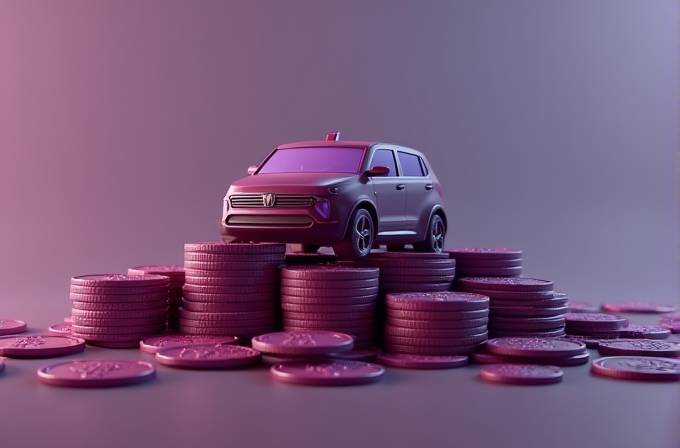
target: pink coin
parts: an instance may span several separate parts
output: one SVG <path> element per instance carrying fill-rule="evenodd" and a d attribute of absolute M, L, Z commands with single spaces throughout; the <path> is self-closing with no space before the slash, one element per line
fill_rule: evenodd
<path fill-rule="evenodd" d="M 384 375 L 385 369 L 381 366 L 376 364 L 347 360 L 334 359 L 315 363 L 288 362 L 273 365 L 270 370 L 272 377 L 283 382 L 308 385 L 323 385 L 327 386 L 354 385 L 370 383 L 377 381 Z"/>
<path fill-rule="evenodd" d="M 70 336 L 72 332 L 72 324 L 68 323 L 61 323 L 53 325 L 48 329 L 50 333 L 53 333 L 59 335 Z"/>
<path fill-rule="evenodd" d="M 167 366 L 195 369 L 218 369 L 242 367 L 256 365 L 260 363 L 262 357 L 260 352 L 254 349 L 240 346 L 216 344 L 209 345 L 196 345 L 181 347 L 176 347 L 164 348 L 156 353 L 156 361 Z"/>
<path fill-rule="evenodd" d="M 304 266 L 286 267 L 281 270 L 281 279 L 323 280 L 347 281 L 378 278 L 380 272 L 378 268 L 366 267 L 350 267 L 344 266 L 333 265 L 329 266 Z"/>
<path fill-rule="evenodd" d="M 139 266 L 128 269 L 128 275 L 158 275 L 167 276 L 171 278 L 171 280 L 177 277 L 182 279 L 184 276 L 184 266 L 178 265 L 162 265 L 160 266 Z"/>
<path fill-rule="evenodd" d="M 160 350 L 168 348 L 192 346 L 195 345 L 207 345 L 230 344 L 235 344 L 239 339 L 234 336 L 221 336 L 193 335 L 176 333 L 174 334 L 163 334 L 145 338 L 139 342 L 139 346 L 142 351 L 150 353 L 156 353 Z"/>
<path fill-rule="evenodd" d="M 669 313 L 675 311 L 675 306 L 667 305 L 663 305 L 647 302 L 622 302 L 618 303 L 607 303 L 602 305 L 602 310 L 608 312 L 645 313 Z"/>
<path fill-rule="evenodd" d="M 8 337 L 0 338 L 0 356 L 4 356 L 12 358 L 35 358 L 56 357 L 69 355 L 75 353 L 82 352 L 85 348 L 85 341 L 76 337 L 60 336 L 45 336 Z"/>
<path fill-rule="evenodd" d="M 563 376 L 563 371 L 557 367 L 544 365 L 522 364 L 496 364 L 492 365 L 487 365 L 481 368 L 480 373 L 481 378 L 487 381 L 509 384 L 528 385 L 535 385 L 552 384 L 560 382 Z"/>
<path fill-rule="evenodd" d="M 657 326 L 641 325 L 631 324 L 621 330 L 621 337 L 628 338 L 654 339 L 661 340 L 666 339 L 670 336 L 671 330 Z"/>
<path fill-rule="evenodd" d="M 38 370 L 38 377 L 41 382 L 52 386 L 73 387 L 108 387 L 134 384 L 144 382 L 155 378 L 155 367 L 147 362 L 128 360 L 100 359 L 98 360 L 78 360 L 59 363 L 43 367 Z"/>
<path fill-rule="evenodd" d="M 22 321 L 11 319 L 0 319 L 0 335 L 10 335 L 22 333 L 27 330 L 27 325 Z"/>
<path fill-rule="evenodd" d="M 553 291 L 553 282 L 548 280 L 539 279 L 524 277 L 464 277 L 457 280 L 463 285 L 480 288 L 497 289 L 508 291 L 525 291 L 529 292 L 540 291 Z"/>
<path fill-rule="evenodd" d="M 507 338 L 499 338 L 491 339 L 486 342 L 486 349 L 490 352 L 499 355 L 533 357 L 531 356 L 550 357 L 555 357 L 574 356 L 582 353 L 586 351 L 586 345 L 580 342 L 547 338 L 532 338 L 511 337 Z"/>
<path fill-rule="evenodd" d="M 568 328 L 619 329 L 627 326 L 628 320 L 614 315 L 599 313 L 569 313 L 565 315 L 565 321 Z"/>
<path fill-rule="evenodd" d="M 369 347 L 369 348 L 357 350 L 357 349 L 345 352 L 333 353 L 329 354 L 328 357 L 336 359 L 341 359 L 357 361 L 370 362 L 375 362 L 378 355 L 382 353 L 381 349 L 374 347 Z"/>
<path fill-rule="evenodd" d="M 578 355 L 563 357 L 551 357 L 547 358 L 535 357 L 526 357 L 508 356 L 496 355 L 485 351 L 474 353 L 470 356 L 475 363 L 484 364 L 526 364 L 549 365 L 560 367 L 573 366 L 585 364 L 589 361 L 589 353 L 585 352 Z"/>
<path fill-rule="evenodd" d="M 308 330 L 310 331 L 286 331 L 274 333 L 270 333 L 257 336 L 252 339 L 252 347 L 262 352 L 267 353 L 290 355 L 308 355 L 325 354 L 348 351 L 352 349 L 354 344 L 354 339 L 349 335 L 341 333 L 326 331 Z"/>
<path fill-rule="evenodd" d="M 598 346 L 598 351 L 601 355 L 608 356 L 626 355 L 635 356 L 670 357 L 680 357 L 680 344 L 653 340 L 635 339 L 625 339 L 627 340 L 601 341 Z"/>
<path fill-rule="evenodd" d="M 434 356 L 392 353 L 378 354 L 378 363 L 386 366 L 411 369 L 443 369 L 454 368 L 468 364 L 468 356 Z"/>
<path fill-rule="evenodd" d="M 169 277 L 154 275 L 141 275 L 109 274 L 97 274 L 95 275 L 89 275 L 72 277 L 71 281 L 71 285 L 75 286 L 98 287 L 122 287 L 165 286 L 170 284 Z"/>
<path fill-rule="evenodd" d="M 523 301 L 535 303 L 541 303 L 546 300 L 550 303 L 562 303 L 566 302 L 566 299 L 561 297 L 557 297 L 553 291 L 519 291 L 503 290 L 479 287 L 475 285 L 458 284 L 456 289 L 463 291 L 484 295 L 489 297 L 493 300 L 501 300 L 510 302 L 519 301 Z"/>
<path fill-rule="evenodd" d="M 632 356 L 614 356 L 610 357 L 600 358 L 594 361 L 591 366 L 591 371 L 596 374 L 614 378 L 631 380 L 652 381 L 680 381 L 680 360 L 660 357 Z"/>
<path fill-rule="evenodd" d="M 489 297 L 477 294 L 462 292 L 448 292 L 416 293 L 387 294 L 386 299 L 387 308 L 418 311 L 470 311 L 487 309 L 489 306 Z"/>
<path fill-rule="evenodd" d="M 212 242 L 206 242 L 188 243 L 184 245 L 185 252 L 202 252 L 216 254 L 241 254 L 245 255 L 256 254 L 281 254 L 282 259 L 284 257 L 287 245 L 278 243 L 239 243 L 235 242 L 231 243 L 226 243 L 219 241 Z"/>

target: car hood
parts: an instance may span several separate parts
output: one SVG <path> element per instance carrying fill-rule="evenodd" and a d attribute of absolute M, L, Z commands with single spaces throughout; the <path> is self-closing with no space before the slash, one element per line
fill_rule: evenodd
<path fill-rule="evenodd" d="M 232 183 L 232 188 L 242 192 L 247 191 L 258 191 L 264 188 L 280 187 L 289 188 L 300 187 L 304 188 L 315 187 L 327 187 L 359 176 L 355 174 L 339 173 L 273 173 L 271 174 L 259 174 L 246 177 Z"/>

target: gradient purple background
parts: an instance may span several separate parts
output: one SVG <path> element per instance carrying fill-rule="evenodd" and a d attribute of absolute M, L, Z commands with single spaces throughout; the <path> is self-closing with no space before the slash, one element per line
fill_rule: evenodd
<path fill-rule="evenodd" d="M 138 264 L 181 263 L 184 242 L 217 239 L 222 197 L 232 181 L 245 175 L 247 166 L 259 163 L 276 144 L 319 138 L 339 130 L 343 138 L 390 141 L 425 151 L 443 185 L 450 221 L 448 245 L 510 246 L 524 249 L 525 274 L 549 279 L 576 301 L 643 300 L 678 303 L 677 149 L 678 145 L 678 5 L 672 0 L 370 1 L 0 1 L 0 285 L 0 316 L 26 318 L 35 330 L 60 321 L 69 312 L 68 283 L 72 275 L 121 271 Z M 355 420 L 369 411 L 358 412 L 349 428 L 386 433 L 401 408 L 410 419 L 431 415 L 417 406 L 432 407 L 466 425 L 454 425 L 445 417 L 421 443 L 437 447 L 462 436 L 466 446 L 487 446 L 500 439 L 508 446 L 586 446 L 588 439 L 601 446 L 664 446 L 672 420 L 666 412 L 636 431 L 625 412 L 608 423 L 620 433 L 602 441 L 574 434 L 563 440 L 548 439 L 552 427 L 537 409 L 529 414 L 541 424 L 540 436 L 521 430 L 510 440 L 483 431 L 484 406 L 553 406 L 569 394 L 589 400 L 576 381 L 544 391 L 474 387 L 481 403 L 464 409 L 447 409 L 433 384 L 448 384 L 446 375 L 475 376 L 468 373 L 396 373 L 388 384 L 346 392 L 271 386 L 262 371 L 261 383 L 241 372 L 232 392 L 250 391 L 263 407 L 335 406 L 342 412 L 362 397 L 385 404 L 386 417 L 370 406 L 370 426 Z M 596 386 L 629 405 L 631 390 L 640 396 L 677 399 L 677 388 L 599 381 Z M 198 400 L 207 390 L 180 382 L 182 372 L 172 371 L 159 381 L 180 390 L 178 401 Z M 82 413 L 92 405 L 84 394 L 41 388 L 48 400 L 68 399 Z M 151 385 L 134 389 L 102 392 L 114 410 L 145 390 L 155 394 Z M 0 383 L 34 387 L 32 373 L 43 362 L 26 363 L 27 379 L 9 369 Z M 239 420 L 240 411 L 228 415 L 243 431 L 253 430 L 253 445 L 272 444 L 274 439 Z M 586 423 L 599 408 L 596 402 L 583 417 L 572 402 L 572 422 Z M 391 446 L 413 445 L 419 441 L 395 429 Z M 24 392 L 26 409 L 56 405 Z M 299 446 L 314 444 L 311 435 L 288 429 Z M 188 442 L 171 431 L 164 446 Z M 1 414 L 0 437 L 8 437 L 9 424 Z M 222 384 L 219 375 L 207 374 L 205 384 Z M 212 436 L 206 428 L 196 440 L 208 444 Z M 88 431 L 105 431 L 91 418 Z M 124 441 L 114 432 L 108 435 L 112 445 Z M 424 431 L 433 429 L 422 422 L 412 424 Z M 378 443 L 374 433 L 365 441 Z"/>

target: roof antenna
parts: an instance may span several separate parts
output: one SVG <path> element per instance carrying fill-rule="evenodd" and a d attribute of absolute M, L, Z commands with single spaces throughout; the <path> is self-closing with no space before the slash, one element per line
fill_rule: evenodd
<path fill-rule="evenodd" d="M 326 141 L 339 141 L 340 139 L 340 132 L 333 132 L 326 135 Z"/>

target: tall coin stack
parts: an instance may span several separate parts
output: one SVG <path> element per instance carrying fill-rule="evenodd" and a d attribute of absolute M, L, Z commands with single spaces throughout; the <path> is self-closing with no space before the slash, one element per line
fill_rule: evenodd
<path fill-rule="evenodd" d="M 523 277 L 465 277 L 458 280 L 458 288 L 463 291 L 486 295 L 490 298 L 489 338 L 503 337 L 559 337 L 564 335 L 567 298 L 555 295 L 552 281 Z"/>
<path fill-rule="evenodd" d="M 283 310 L 284 330 L 325 330 L 348 334 L 354 337 L 354 348 L 359 350 L 375 345 L 375 316 L 379 282 L 379 268 L 359 268 L 340 266 L 293 266 L 283 268 L 281 272 L 281 306 Z"/>
<path fill-rule="evenodd" d="M 489 308 L 489 298 L 479 294 L 445 291 L 447 292 L 387 294 L 386 299 L 387 314 L 385 328 L 385 347 L 388 352 L 405 354 L 439 356 L 468 355 L 482 348 L 488 337 L 487 327 Z"/>
<path fill-rule="evenodd" d="M 183 294 L 182 288 L 185 282 L 185 275 L 183 266 L 140 266 L 128 269 L 128 275 L 160 275 L 169 277 L 170 281 L 168 296 L 168 329 L 177 330 L 179 322 L 179 311 Z"/>
<path fill-rule="evenodd" d="M 279 295 L 280 269 L 285 260 L 285 244 L 271 243 L 238 243 L 206 242 L 202 243 L 185 244 L 184 258 L 185 282 L 183 287 L 184 297 L 179 313 L 179 328 L 182 333 L 208 335 L 227 335 L 249 338 L 261 334 L 276 331 L 279 327 Z"/>
<path fill-rule="evenodd" d="M 507 277 L 518 276 L 522 274 L 522 250 L 503 248 L 452 248 L 444 251 L 456 260 L 457 275 L 459 278 L 466 277 Z"/>
<path fill-rule="evenodd" d="M 137 348 L 142 338 L 166 331 L 169 281 L 168 277 L 151 275 L 143 276 L 134 276 L 118 274 L 77 276 L 71 279 L 70 297 L 73 302 L 72 317 L 72 335 L 84 339 L 90 344 L 108 348 Z"/>

